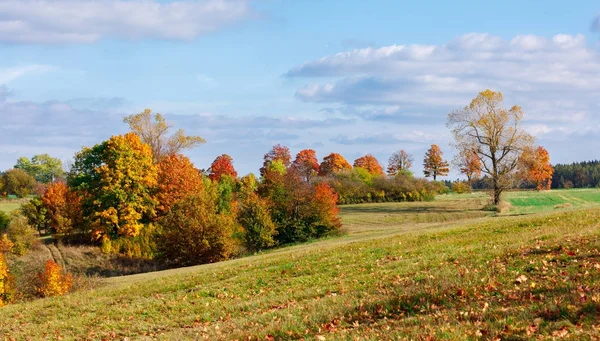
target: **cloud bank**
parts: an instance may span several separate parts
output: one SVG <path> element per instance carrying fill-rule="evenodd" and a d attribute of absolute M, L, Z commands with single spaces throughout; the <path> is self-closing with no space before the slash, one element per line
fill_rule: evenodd
<path fill-rule="evenodd" d="M 0 5 L 0 42 L 11 43 L 40 43 L 44 44 L 63 43 L 91 43 L 105 38 L 122 39 L 145 39 L 190 40 L 202 35 L 245 20 L 257 15 L 247 0 L 178 0 L 170 2 L 160 2 L 156 0 L 1 0 Z"/>

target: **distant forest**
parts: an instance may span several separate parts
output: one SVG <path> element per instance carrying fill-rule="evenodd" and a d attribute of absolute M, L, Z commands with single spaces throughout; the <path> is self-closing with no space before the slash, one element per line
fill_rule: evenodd
<path fill-rule="evenodd" d="M 558 164 L 554 165 L 554 172 L 552 180 L 551 188 L 579 188 L 600 187 L 600 161 L 596 160 L 591 161 L 581 162 L 569 164 Z"/>

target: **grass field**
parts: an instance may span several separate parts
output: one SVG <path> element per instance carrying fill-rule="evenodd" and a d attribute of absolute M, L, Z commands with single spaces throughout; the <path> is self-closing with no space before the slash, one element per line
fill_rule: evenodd
<path fill-rule="evenodd" d="M 0 200 L 0 211 L 4 212 L 5 213 L 9 213 L 19 208 L 23 202 L 22 200 Z"/>
<path fill-rule="evenodd" d="M 577 191 L 509 193 L 506 197 L 516 215 L 496 216 L 481 210 L 487 199 L 483 194 L 440 196 L 435 202 L 350 205 L 343 207 L 341 214 L 347 235 L 279 249 L 253 256 L 214 264 L 129 276 L 104 279 L 96 290 L 76 292 L 66 296 L 6 306 L 0 309 L 0 336 L 17 339 L 104 339 L 108 340 L 139 339 L 179 340 L 183 339 L 300 340 L 490 339 L 591 339 L 600 337 L 600 210 L 594 206 L 598 199 L 595 190 Z M 549 198 L 566 198 L 561 204 Z"/>

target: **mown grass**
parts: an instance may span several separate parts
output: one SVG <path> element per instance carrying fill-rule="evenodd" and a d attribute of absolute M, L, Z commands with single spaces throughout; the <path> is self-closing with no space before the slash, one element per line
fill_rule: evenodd
<path fill-rule="evenodd" d="M 544 213 L 526 216 L 486 217 L 477 210 L 482 195 L 441 197 L 436 203 L 385 204 L 346 206 L 341 211 L 348 235 L 276 250 L 250 257 L 208 265 L 106 279 L 101 287 L 60 297 L 7 306 L 0 309 L 0 336 L 18 339 L 148 339 L 171 340 L 194 339 L 284 340 L 297 339 L 342 340 L 359 338 L 363 340 L 412 339 L 504 339 L 557 338 L 588 339 L 600 337 L 600 297 L 600 210 L 589 209 Z"/>
<path fill-rule="evenodd" d="M 522 191 L 506 192 L 504 199 L 511 204 L 510 214 L 527 214 L 545 212 L 558 209 L 579 208 L 588 208 L 600 205 L 600 189 L 592 188 L 594 189 L 573 189 L 569 190 L 535 191 Z"/>
<path fill-rule="evenodd" d="M 0 200 L 0 211 L 4 212 L 5 213 L 9 213 L 19 208 L 24 201 L 22 200 Z"/>

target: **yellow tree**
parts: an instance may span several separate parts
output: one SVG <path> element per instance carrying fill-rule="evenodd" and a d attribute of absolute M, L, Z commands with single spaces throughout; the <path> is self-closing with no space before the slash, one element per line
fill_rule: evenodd
<path fill-rule="evenodd" d="M 500 203 L 502 192 L 513 185 L 517 166 L 520 155 L 525 148 L 533 143 L 533 137 L 524 131 L 521 126 L 521 121 L 523 117 L 523 112 L 520 106 L 514 106 L 509 109 L 503 108 L 503 96 L 501 92 L 495 92 L 491 90 L 485 90 L 472 100 L 470 104 L 462 109 L 454 111 L 448 115 L 447 126 L 451 129 L 455 142 L 455 147 L 461 152 L 474 152 L 481 162 L 481 171 L 491 178 L 492 200 L 494 204 Z"/>
<path fill-rule="evenodd" d="M 424 167 L 424 173 L 426 177 L 432 176 L 434 181 L 436 180 L 437 176 L 446 176 L 449 171 L 449 165 L 447 161 L 443 160 L 443 153 L 440 148 L 440 147 L 435 144 L 432 144 L 429 150 L 426 152 L 423 165 Z"/>
<path fill-rule="evenodd" d="M 157 168 L 153 163 L 152 153 L 150 147 L 141 141 L 135 133 L 129 133 L 125 135 L 114 136 L 93 148 L 85 148 L 76 155 L 69 179 L 69 185 L 77 190 L 83 199 L 82 205 L 85 216 L 97 239 L 105 235 L 137 236 L 143 225 L 142 219 L 153 217 L 155 213 L 154 209 L 156 204 L 151 192 L 157 183 Z"/>
<path fill-rule="evenodd" d="M 141 113 L 128 116 L 124 118 L 124 122 L 129 124 L 131 131 L 135 133 L 140 137 L 141 141 L 149 145 L 155 162 L 160 162 L 165 156 L 172 155 L 182 152 L 180 150 L 192 148 L 206 142 L 201 136 L 186 136 L 181 128 L 171 135 L 169 135 L 169 131 L 172 126 L 164 118 L 161 114 L 157 113 L 153 115 L 151 109 L 146 109 Z"/>

